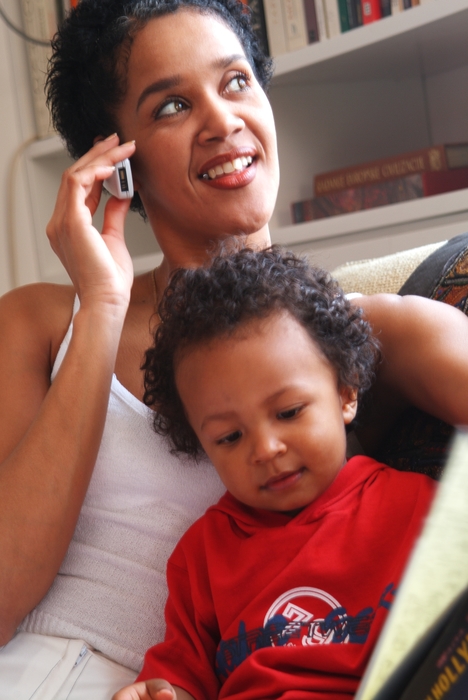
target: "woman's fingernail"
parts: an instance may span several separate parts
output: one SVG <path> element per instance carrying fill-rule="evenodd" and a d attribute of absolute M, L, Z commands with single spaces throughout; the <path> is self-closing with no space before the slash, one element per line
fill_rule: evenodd
<path fill-rule="evenodd" d="M 107 141 L 110 140 L 116 136 L 117 134 L 115 131 L 114 133 L 110 135 L 103 140 Z"/>

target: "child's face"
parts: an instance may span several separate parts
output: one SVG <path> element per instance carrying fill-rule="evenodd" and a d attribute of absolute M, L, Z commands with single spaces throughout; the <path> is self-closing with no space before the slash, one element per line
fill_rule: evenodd
<path fill-rule="evenodd" d="M 226 487 L 235 498 L 252 507 L 276 511 L 293 511 L 304 507 L 322 494 L 333 481 L 344 464 L 346 446 L 345 427 L 355 416 L 357 405 L 354 391 L 348 388 L 339 389 L 335 371 L 302 326 L 288 313 L 277 313 L 260 322 L 256 321 L 242 326 L 233 337 L 215 340 L 208 345 L 188 350 L 182 357 L 176 369 L 176 384 L 190 423 Z"/>

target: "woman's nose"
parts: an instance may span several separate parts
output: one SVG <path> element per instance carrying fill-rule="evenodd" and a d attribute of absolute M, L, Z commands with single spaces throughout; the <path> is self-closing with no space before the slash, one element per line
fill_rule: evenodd
<path fill-rule="evenodd" d="M 203 109 L 201 126 L 198 136 L 198 140 L 201 145 L 216 140 L 225 140 L 232 134 L 241 131 L 245 126 L 245 122 L 236 112 L 237 105 L 233 102 L 229 102 L 220 96 L 207 99 Z"/>

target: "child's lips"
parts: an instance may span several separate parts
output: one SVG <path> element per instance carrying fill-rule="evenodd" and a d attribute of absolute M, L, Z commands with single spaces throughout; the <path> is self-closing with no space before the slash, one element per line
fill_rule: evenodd
<path fill-rule="evenodd" d="M 300 469 L 292 471 L 288 471 L 270 478 L 261 488 L 265 490 L 278 491 L 289 488 L 297 483 L 301 479 L 306 467 L 301 467 Z"/>

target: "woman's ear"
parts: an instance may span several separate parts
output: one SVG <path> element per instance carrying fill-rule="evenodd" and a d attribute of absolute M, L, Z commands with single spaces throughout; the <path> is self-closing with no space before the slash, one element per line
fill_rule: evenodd
<path fill-rule="evenodd" d="M 340 390 L 341 405 L 344 424 L 347 425 L 352 422 L 356 415 L 358 405 L 357 394 L 358 394 L 357 389 L 350 387 L 342 387 Z"/>

